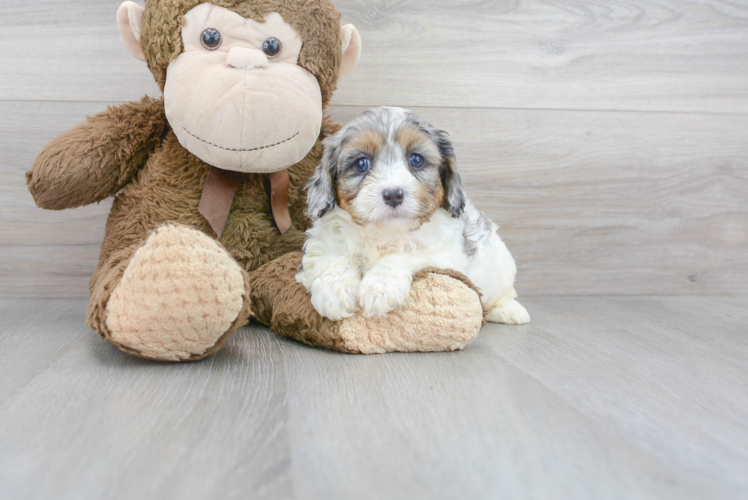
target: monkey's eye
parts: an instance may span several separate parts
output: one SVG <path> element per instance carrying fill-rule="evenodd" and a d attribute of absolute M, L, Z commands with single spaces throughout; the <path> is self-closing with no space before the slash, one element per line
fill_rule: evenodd
<path fill-rule="evenodd" d="M 201 37 L 201 42 L 204 48 L 213 51 L 219 48 L 222 44 L 222 37 L 219 31 L 212 28 L 208 28 L 202 32 Z"/>
<path fill-rule="evenodd" d="M 268 58 L 272 58 L 276 57 L 280 54 L 282 47 L 281 41 L 276 38 L 272 37 L 264 41 L 262 49 Z"/>
<path fill-rule="evenodd" d="M 417 154 L 412 154 L 411 156 L 410 154 L 409 162 L 410 166 L 417 169 L 423 167 L 424 163 L 424 159 L 421 155 Z"/>
<path fill-rule="evenodd" d="M 362 158 L 358 160 L 357 161 L 355 165 L 356 171 L 360 173 L 364 173 L 368 172 L 371 168 L 371 163 L 369 159 L 367 158 Z"/>

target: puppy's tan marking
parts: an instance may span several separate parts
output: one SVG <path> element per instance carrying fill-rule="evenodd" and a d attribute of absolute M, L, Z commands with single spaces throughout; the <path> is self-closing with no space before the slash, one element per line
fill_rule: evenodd
<path fill-rule="evenodd" d="M 367 154 L 372 158 L 378 154 L 382 150 L 385 145 L 385 139 L 379 132 L 369 129 L 360 132 L 347 143 L 343 152 L 345 153 L 347 150 L 354 149 Z"/>
<path fill-rule="evenodd" d="M 363 225 L 366 221 L 360 216 L 353 202 L 356 196 L 351 196 L 343 198 L 341 196 L 342 191 L 338 187 L 338 203 L 339 207 L 346 211 L 350 215 L 353 222 L 359 225 Z"/>
<path fill-rule="evenodd" d="M 353 220 L 358 224 L 362 223 L 361 219 L 358 216 L 353 203 L 358 193 L 358 189 L 354 192 L 346 191 L 343 185 L 343 183 L 339 182 L 336 187 L 336 202 L 338 206 L 350 214 Z"/>
<path fill-rule="evenodd" d="M 444 202 L 445 190 L 440 180 L 436 189 L 429 186 L 422 185 L 416 190 L 414 194 L 420 206 L 425 207 L 420 211 L 421 215 L 417 218 L 419 227 L 429 221 L 437 210 L 442 207 Z"/>
<path fill-rule="evenodd" d="M 414 126 L 409 126 L 398 130 L 395 135 L 395 139 L 406 152 L 411 151 L 418 146 L 422 146 L 429 142 L 428 138 L 421 130 Z"/>
<path fill-rule="evenodd" d="M 368 157 L 373 160 L 382 150 L 386 144 L 386 138 L 376 130 L 366 129 L 360 131 L 348 141 L 341 152 L 341 156 L 348 156 L 353 152 L 359 153 Z M 360 221 L 353 206 L 353 202 L 358 194 L 358 190 L 352 191 L 347 191 L 344 186 L 345 182 L 338 182 L 336 188 L 336 201 L 339 207 L 347 211 L 358 224 Z"/>
<path fill-rule="evenodd" d="M 433 215 L 444 203 L 445 192 L 437 168 L 424 168 L 421 173 L 419 186 L 412 193 L 418 203 L 419 209 L 415 219 L 418 227 L 429 221 Z M 411 125 L 398 130 L 395 135 L 395 139 L 407 156 L 414 152 L 423 155 L 426 163 L 432 166 L 438 166 L 442 160 L 440 153 L 432 138 L 417 126 Z"/>
<path fill-rule="evenodd" d="M 419 128 L 415 126 L 409 126 L 398 130 L 395 135 L 395 139 L 406 153 L 416 152 L 423 155 L 427 161 L 438 163 L 441 158 L 440 153 L 438 149 L 429 135 Z"/>
<path fill-rule="evenodd" d="M 337 187 L 336 197 L 336 201 L 339 207 L 351 213 L 349 209 L 351 205 L 353 199 L 355 199 L 355 194 L 347 193 L 339 183 Z"/>

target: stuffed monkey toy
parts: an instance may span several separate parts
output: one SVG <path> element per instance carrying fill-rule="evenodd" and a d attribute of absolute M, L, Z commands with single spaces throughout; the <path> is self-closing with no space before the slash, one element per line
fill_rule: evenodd
<path fill-rule="evenodd" d="M 418 275 L 406 307 L 378 321 L 355 317 L 340 323 L 331 323 L 316 314 L 303 287 L 294 281 L 309 220 L 305 216 L 305 185 L 322 156 L 321 140 L 339 129 L 324 113 L 339 80 L 355 68 L 361 53 L 361 39 L 353 25 L 340 26 L 340 15 L 330 0 L 146 0 L 145 9 L 130 1 L 121 5 L 116 18 L 126 47 L 136 57 L 147 63 L 164 96 L 112 107 L 62 135 L 45 147 L 26 176 L 29 189 L 39 207 L 55 210 L 74 208 L 116 196 L 109 218 L 97 270 L 91 280 L 87 324 L 109 342 L 132 355 L 164 361 L 200 360 L 216 352 L 227 337 L 254 317 L 277 332 L 309 344 L 350 353 L 456 350 L 465 347 L 477 334 L 484 320 L 478 292 L 465 278 L 449 271 L 429 270 Z"/>

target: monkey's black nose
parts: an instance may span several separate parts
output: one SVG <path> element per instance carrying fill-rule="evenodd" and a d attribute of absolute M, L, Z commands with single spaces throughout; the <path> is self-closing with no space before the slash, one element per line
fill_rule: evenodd
<path fill-rule="evenodd" d="M 394 208 L 402 204 L 404 197 L 404 193 L 403 189 L 399 188 L 395 188 L 393 189 L 388 189 L 383 191 L 383 198 L 386 204 Z"/>

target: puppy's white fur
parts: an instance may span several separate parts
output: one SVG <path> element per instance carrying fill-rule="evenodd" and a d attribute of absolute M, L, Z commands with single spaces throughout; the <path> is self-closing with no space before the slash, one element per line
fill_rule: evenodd
<path fill-rule="evenodd" d="M 516 265 L 509 251 L 498 235 L 497 226 L 489 220 L 459 191 L 463 206 L 456 210 L 452 207 L 438 208 L 424 219 L 419 201 L 419 181 L 409 167 L 407 158 L 410 153 L 398 145 L 392 130 L 415 123 L 430 134 L 433 130 L 409 112 L 395 108 L 379 108 L 370 113 L 364 125 L 355 121 L 326 142 L 328 159 L 333 165 L 322 164 L 310 183 L 310 217 L 324 203 L 314 197 L 329 196 L 330 187 L 320 187 L 319 179 L 325 179 L 324 169 L 341 167 L 334 162 L 332 149 L 363 130 L 380 129 L 385 147 L 373 169 L 361 184 L 348 210 L 335 205 L 327 209 L 308 232 L 304 258 L 297 279 L 310 292 L 313 306 L 323 316 L 335 321 L 350 317 L 360 310 L 366 317 L 380 317 L 400 307 L 408 297 L 414 274 L 428 267 L 457 270 L 467 276 L 481 291 L 483 304 L 488 311 L 487 321 L 511 324 L 523 324 L 530 321 L 529 313 L 516 300 L 514 285 Z M 381 190 L 395 186 L 403 188 L 406 196 L 401 206 L 393 208 L 382 201 Z M 455 183 L 462 183 L 456 172 Z"/>

